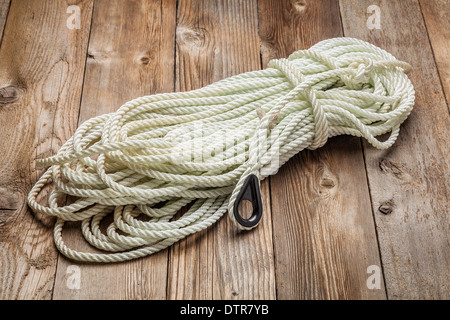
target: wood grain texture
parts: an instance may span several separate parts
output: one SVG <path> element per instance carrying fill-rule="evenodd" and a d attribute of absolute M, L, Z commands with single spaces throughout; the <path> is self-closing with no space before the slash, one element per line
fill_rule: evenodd
<path fill-rule="evenodd" d="M 430 41 L 434 55 L 435 60 L 439 73 L 445 95 L 447 99 L 447 105 L 450 106 L 450 58 L 449 60 L 450 52 L 450 1 L 446 0 L 429 0 L 425 1 L 421 0 L 419 3 L 421 8 Z"/>
<path fill-rule="evenodd" d="M 89 46 L 87 57 L 87 63 L 80 115 L 80 122 L 101 114 L 115 111 L 124 103 L 137 97 L 162 92 L 172 92 L 174 84 L 174 67 L 175 19 L 176 1 L 127 1 L 125 6 L 121 0 L 110 1 L 102 0 L 95 2 Z M 62 257 L 59 260 L 54 295 L 54 299 L 166 299 L 167 265 L 168 250 L 165 250 L 152 256 L 124 263 L 104 265 L 94 264 L 79 264 Z M 92 250 L 81 236 L 78 224 L 72 228 L 68 228 L 64 234 L 68 244 L 80 250 Z M 73 290 L 65 285 L 71 270 L 69 266 L 76 264 L 80 268 L 81 284 L 79 290 Z"/>
<path fill-rule="evenodd" d="M 81 19 L 86 22 L 86 28 L 81 30 L 70 30 L 66 24 L 67 15 L 66 10 L 72 1 L 66 2 L 47 0 L 28 1 L 18 0 L 11 4 L 0 50 L 0 88 L 8 88 L 9 98 L 0 104 L 0 203 L 0 299 L 50 299 L 52 292 L 57 256 L 52 237 L 52 219 L 31 213 L 26 204 L 27 193 L 42 171 L 35 168 L 33 159 L 56 153 L 62 143 L 71 136 L 76 126 L 83 79 L 83 73 L 89 33 L 89 25 L 92 8 L 92 1 L 77 1 L 77 5 L 81 8 Z"/>
<path fill-rule="evenodd" d="M 410 77 L 416 89 L 416 102 L 414 110 L 408 119 L 402 126 L 398 140 L 392 148 L 386 151 L 378 151 L 365 144 L 364 149 L 370 189 L 376 221 L 387 288 L 388 299 L 448 299 L 450 294 L 448 277 L 450 260 L 449 239 L 449 152 L 449 114 L 424 23 L 418 2 L 414 0 L 402 1 L 344 0 L 340 2 L 345 35 L 360 38 L 386 49 L 398 58 L 409 62 L 412 66 Z M 381 30 L 370 30 L 366 28 L 367 6 L 377 4 L 381 10 Z"/>
<path fill-rule="evenodd" d="M 7 16 L 9 11 L 10 5 L 10 0 L 0 0 L 0 43 L 1 41 L 4 29 L 4 24 L 5 26 Z"/>
<path fill-rule="evenodd" d="M 209 229 L 189 237 L 173 246 L 170 253 L 168 281 L 168 299 L 275 299 L 275 291 L 271 219 L 268 180 L 262 184 L 262 194 L 265 201 L 265 211 L 262 223 L 255 231 L 238 233 L 226 216 Z M 195 0 L 180 0 L 178 4 L 177 19 L 177 48 L 176 91 L 182 91 L 195 89 L 238 73 L 260 69 L 259 43 L 257 29 L 257 10 L 256 1 L 246 1 L 224 0 L 217 1 Z"/>
<path fill-rule="evenodd" d="M 312 151 L 303 151 L 282 167 L 276 176 L 271 177 L 271 189 L 276 265 L 277 294 L 279 299 L 385 299 L 385 292 L 382 278 L 380 290 L 369 290 L 366 283 L 368 277 L 367 268 L 371 265 L 381 266 L 360 141 L 356 138 L 346 137 L 332 138 L 322 149 Z M 342 36 L 338 1 L 285 1 L 265 0 L 258 2 L 260 33 L 262 40 L 262 58 L 265 66 L 271 58 L 286 57 L 294 51 L 307 48 L 324 39 Z"/>

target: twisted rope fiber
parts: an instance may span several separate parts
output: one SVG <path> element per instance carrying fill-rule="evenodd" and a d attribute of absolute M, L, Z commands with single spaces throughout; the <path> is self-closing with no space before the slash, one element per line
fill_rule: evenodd
<path fill-rule="evenodd" d="M 231 77 L 194 91 L 145 96 L 126 103 L 115 112 L 90 119 L 81 125 L 55 156 L 38 160 L 38 165 L 49 167 L 29 193 L 28 202 L 34 212 L 58 217 L 54 229 L 55 244 L 62 254 L 75 260 L 98 262 L 115 262 L 134 259 L 154 253 L 193 233 L 201 231 L 214 223 L 228 210 L 230 218 L 239 228 L 244 229 L 234 220 L 233 205 L 247 177 L 253 173 L 261 180 L 273 173 L 291 157 L 305 148 L 315 149 L 324 145 L 329 137 L 344 134 L 365 138 L 374 147 L 384 149 L 390 147 L 398 137 L 400 125 L 411 112 L 414 102 L 414 88 L 405 73 L 410 69 L 409 64 L 397 60 L 384 50 L 361 40 L 349 38 L 335 38 L 320 42 L 309 49 L 295 52 L 287 59 L 271 60 L 266 70 L 250 72 Z M 82 236 L 94 247 L 109 252 L 103 253 L 78 252 L 68 247 L 61 238 L 65 221 L 81 221 Z M 37 199 L 42 190 L 50 185 L 57 186 L 50 193 L 48 205 L 41 205 Z M 100 227 L 101 220 L 113 212 L 114 219 L 103 232 Z M 72 203 L 60 206 L 57 201 L 65 195 L 75 196 L 76 200 Z M 190 208 L 178 219 L 174 215 L 189 204 Z M 375 137 L 390 132 L 387 140 L 381 141 Z"/>

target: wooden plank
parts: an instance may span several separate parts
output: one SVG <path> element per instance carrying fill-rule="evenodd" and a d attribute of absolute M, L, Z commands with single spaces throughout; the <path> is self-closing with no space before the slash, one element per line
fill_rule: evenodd
<path fill-rule="evenodd" d="M 449 59 L 450 53 L 450 1 L 446 0 L 429 0 L 425 1 L 421 0 L 419 3 L 421 7 L 423 16 L 434 55 L 435 60 L 439 73 L 444 92 L 447 99 L 447 105 L 450 106 L 450 63 Z"/>
<path fill-rule="evenodd" d="M 124 103 L 137 97 L 160 92 L 172 92 L 174 84 L 173 70 L 175 33 L 176 1 L 129 1 L 125 2 L 118 0 L 113 1 L 101 0 L 95 2 L 90 42 L 88 51 L 87 64 L 80 114 L 80 123 L 97 115 L 115 111 Z M 128 262 L 107 265 L 75 263 L 63 257 L 59 260 L 54 295 L 55 299 L 166 299 L 167 257 L 169 252 L 165 250 L 152 256 Z M 67 230 L 64 235 L 70 245 L 80 250 L 92 250 L 80 235 L 79 225 Z M 81 282 L 79 290 L 73 290 L 65 285 L 73 264 L 79 267 Z"/>
<path fill-rule="evenodd" d="M 168 299 L 274 299 L 275 295 L 272 235 L 268 180 L 262 184 L 262 195 L 265 201 L 265 215 L 261 224 L 255 231 L 238 233 L 226 216 L 209 229 L 191 236 L 174 245 L 170 254 L 168 282 Z M 183 91 L 198 88 L 238 73 L 260 69 L 259 44 L 257 30 L 257 1 L 234 1 L 180 0 L 178 5 L 176 91 Z"/>
<path fill-rule="evenodd" d="M 10 0 L 0 0 L 0 41 L 1 41 L 3 34 L 4 28 L 6 21 L 6 20 L 10 6 Z"/>
<path fill-rule="evenodd" d="M 385 299 L 385 293 L 382 277 L 380 290 L 370 290 L 367 286 L 367 268 L 372 265 L 380 266 L 379 254 L 360 141 L 356 138 L 346 137 L 331 138 L 323 148 L 313 151 L 303 151 L 282 167 L 276 176 L 271 177 L 271 189 L 276 265 L 277 294 L 279 299 Z M 284 57 L 297 50 L 306 49 L 321 40 L 342 35 L 338 2 L 330 0 L 316 1 L 286 1 L 267 0 L 259 2 L 259 19 L 263 65 L 273 58 Z"/>
<path fill-rule="evenodd" d="M 0 151 L 2 155 L 0 165 L 0 299 L 50 299 L 51 295 L 56 267 L 57 253 L 53 244 L 52 231 L 52 219 L 31 214 L 26 204 L 26 198 L 29 190 L 42 171 L 35 168 L 33 159 L 54 154 L 63 142 L 71 136 L 75 128 L 77 121 L 92 9 L 92 1 L 77 1 L 83 28 L 70 30 L 66 22 L 69 16 L 65 11 L 72 1 L 66 2 L 47 0 L 28 1 L 24 0 L 12 1 L 4 33 L 0 53 L 0 87 L 7 87 L 9 96 L 0 105 Z"/>
<path fill-rule="evenodd" d="M 10 6 L 10 0 L 0 0 L 0 44 L 3 37 L 3 32 Z M 5 104 L 10 103 L 10 102 L 15 100 L 16 98 L 17 91 L 13 88 L 7 85 L 5 86 L 7 87 L 0 87 L 0 104 Z"/>
<path fill-rule="evenodd" d="M 379 238 L 388 295 L 389 299 L 448 299 L 450 291 L 448 281 L 450 258 L 448 231 L 449 221 L 449 188 L 448 179 L 450 175 L 448 162 L 450 149 L 449 122 L 449 115 L 418 1 L 399 1 L 348 0 L 340 2 L 345 35 L 361 38 L 386 49 L 398 58 L 413 64 L 410 76 L 416 90 L 416 102 L 414 110 L 407 121 L 403 124 L 397 143 L 388 151 L 378 151 L 366 145 L 364 147 L 369 183 Z M 380 7 L 381 30 L 370 30 L 366 29 L 367 7 L 374 4 Z"/>

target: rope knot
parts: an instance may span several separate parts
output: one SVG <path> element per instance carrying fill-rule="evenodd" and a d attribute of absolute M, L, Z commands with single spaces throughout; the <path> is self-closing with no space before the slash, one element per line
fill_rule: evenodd
<path fill-rule="evenodd" d="M 343 76 L 342 75 L 342 79 L 345 85 L 350 89 L 360 89 L 362 86 L 370 81 L 370 74 L 374 69 L 374 63 L 372 59 L 366 58 L 361 58 L 354 61 L 348 66 L 350 73 Z"/>

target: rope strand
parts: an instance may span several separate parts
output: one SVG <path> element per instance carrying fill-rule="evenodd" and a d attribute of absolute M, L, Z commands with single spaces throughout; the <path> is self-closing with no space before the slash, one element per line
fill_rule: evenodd
<path fill-rule="evenodd" d="M 50 166 L 29 192 L 28 203 L 33 211 L 57 217 L 54 232 L 55 243 L 61 253 L 74 260 L 98 262 L 116 262 L 143 257 L 163 249 L 191 234 L 203 230 L 213 224 L 227 211 L 231 220 L 241 229 L 249 229 L 236 222 L 232 211 L 236 198 L 248 176 L 254 174 L 261 180 L 273 173 L 295 154 L 306 148 L 315 149 L 324 145 L 329 137 L 343 134 L 363 137 L 376 148 L 386 149 L 394 143 L 399 133 L 400 124 L 408 117 L 414 104 L 414 89 L 406 74 L 410 68 L 409 64 L 397 60 L 387 52 L 361 40 L 349 38 L 336 38 L 320 42 L 308 50 L 295 51 L 289 58 L 270 61 L 267 69 L 233 76 L 197 90 L 187 92 L 158 94 L 139 98 L 126 103 L 115 112 L 90 119 L 81 125 L 55 156 L 36 161 L 39 166 Z M 68 247 L 63 241 L 62 231 L 65 221 L 80 221 L 83 235 L 90 245 L 107 253 L 79 252 Z M 37 197 L 48 184 L 57 186 L 50 194 L 48 205 L 38 204 Z M 75 202 L 59 207 L 56 201 L 63 195 L 76 196 Z M 112 213 L 114 218 L 103 234 L 100 228 L 101 220 Z M 190 206 L 179 219 L 173 217 L 185 206 Z M 375 137 L 390 132 L 389 137 L 382 142 Z"/>

